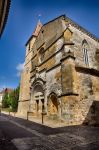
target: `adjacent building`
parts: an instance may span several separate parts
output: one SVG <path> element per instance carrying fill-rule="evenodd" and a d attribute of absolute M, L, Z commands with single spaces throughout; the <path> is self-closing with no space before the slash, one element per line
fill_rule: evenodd
<path fill-rule="evenodd" d="M 4 94 L 8 94 L 9 95 L 13 90 L 14 89 L 7 88 L 3 89 L 0 93 L 0 107 L 2 107 L 2 103 L 3 97 L 6 95 Z"/>
<path fill-rule="evenodd" d="M 33 117 L 41 117 L 42 111 L 46 113 L 46 118 L 60 120 L 64 121 L 67 125 L 82 124 L 82 123 L 89 124 L 99 124 L 99 120 L 97 116 L 99 115 L 99 39 L 82 27 L 64 15 L 63 15 L 43 25 L 39 22 L 34 32 L 26 44 L 26 50 L 25 65 L 24 70 L 21 76 L 20 93 L 18 112 L 21 116 L 27 116 L 27 113 L 31 112 Z"/>
<path fill-rule="evenodd" d="M 11 0 L 0 0 L 0 37 L 2 35 L 5 25 L 7 21 L 9 11 L 10 5 Z"/>

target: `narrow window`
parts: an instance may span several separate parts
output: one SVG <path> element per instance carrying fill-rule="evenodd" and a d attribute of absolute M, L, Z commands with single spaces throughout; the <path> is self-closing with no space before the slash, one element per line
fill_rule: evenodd
<path fill-rule="evenodd" d="M 30 42 L 29 45 L 28 51 L 30 51 Z"/>
<path fill-rule="evenodd" d="M 84 63 L 88 66 L 89 65 L 88 54 L 88 45 L 86 41 L 84 40 L 82 45 L 83 49 L 82 47 L 83 53 L 83 57 Z"/>
<path fill-rule="evenodd" d="M 39 57 L 40 63 L 43 62 L 45 54 L 44 49 L 43 47 L 42 47 L 39 52 Z"/>
<path fill-rule="evenodd" d="M 84 62 L 87 66 L 88 64 L 88 50 L 85 48 L 83 48 L 83 54 Z"/>

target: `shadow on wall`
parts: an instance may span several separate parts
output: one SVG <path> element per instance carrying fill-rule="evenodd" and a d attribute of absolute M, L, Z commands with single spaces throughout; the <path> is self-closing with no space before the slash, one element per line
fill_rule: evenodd
<path fill-rule="evenodd" d="M 93 102 L 86 117 L 83 123 L 83 125 L 90 125 L 95 126 L 99 126 L 99 101 L 93 101 Z"/>

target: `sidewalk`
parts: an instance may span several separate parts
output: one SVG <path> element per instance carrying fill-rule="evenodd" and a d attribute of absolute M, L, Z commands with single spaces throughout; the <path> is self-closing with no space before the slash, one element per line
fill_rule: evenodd
<path fill-rule="evenodd" d="M 1 115 L 3 116 L 8 119 L 9 119 L 9 121 L 15 124 L 17 124 L 17 125 L 27 129 L 31 131 L 31 133 L 33 129 L 33 132 L 36 131 L 39 133 L 46 135 L 49 135 L 58 133 L 63 132 L 58 129 L 57 131 L 57 128 L 52 128 L 45 125 L 40 124 L 32 121 L 20 118 L 15 117 L 11 115 L 3 114 Z"/>
<path fill-rule="evenodd" d="M 18 149 L 19 150 L 99 150 L 99 127 L 80 126 L 72 126 L 56 128 L 53 128 L 43 125 L 23 119 L 7 115 L 8 114 L 1 114 L 2 118 L 4 118 L 8 120 L 5 122 L 9 124 L 5 126 L 5 128 L 9 126 L 8 125 L 10 126 L 10 131 L 12 131 L 12 127 L 14 128 L 13 133 L 15 129 L 16 130 L 19 132 L 19 135 L 16 139 L 15 137 L 11 140 Z M 20 135 L 21 130 L 26 130 L 24 135 L 22 138 Z M 27 137 L 26 134 L 27 134 L 26 131 L 29 132 L 29 134 Z M 33 135 L 31 136 L 30 136 L 30 132 Z M 7 132 L 9 131 L 7 130 L 6 130 Z M 9 148 L 8 150 L 10 150 Z"/>
<path fill-rule="evenodd" d="M 54 120 L 47 118 L 45 115 L 43 119 L 44 120 L 43 123 L 43 125 L 53 128 L 65 127 L 69 125 L 69 122 L 68 124 L 61 120 L 56 120 L 52 119 Z M 40 116 L 38 117 L 34 116 L 30 116 L 29 115 L 28 120 L 34 123 L 36 123 L 42 125 L 42 117 Z M 13 117 L 17 117 L 18 118 L 27 120 L 27 118 L 23 116 L 19 116 L 17 113 L 9 112 L 11 113 L 3 111 L 1 112 L 4 114 L 9 115 Z M 75 124 L 72 124 L 73 127 Z"/>

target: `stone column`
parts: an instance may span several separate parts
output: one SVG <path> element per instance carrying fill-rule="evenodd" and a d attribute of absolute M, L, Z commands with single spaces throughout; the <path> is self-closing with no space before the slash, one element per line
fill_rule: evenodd
<path fill-rule="evenodd" d="M 39 113 L 42 113 L 42 102 L 40 98 L 39 101 Z"/>
<path fill-rule="evenodd" d="M 44 98 L 44 107 L 46 114 L 47 112 L 47 89 L 45 87 Z"/>
<path fill-rule="evenodd" d="M 61 106 L 62 108 L 61 103 L 61 98 L 58 98 L 58 115 L 60 119 L 61 117 L 61 108 L 62 110 Z"/>
<path fill-rule="evenodd" d="M 61 60 L 61 64 L 62 76 L 62 80 L 61 78 L 62 82 L 62 94 L 65 95 L 63 94 L 67 95 L 65 94 L 69 95 L 67 94 L 71 95 L 69 94 L 75 94 L 74 87 L 74 81 L 75 81 L 74 77 L 74 73 L 75 69 L 74 70 L 75 66 L 75 58 L 73 53 L 69 51 L 70 52 L 65 53 L 65 54 Z"/>
<path fill-rule="evenodd" d="M 33 92 L 30 92 L 30 96 L 29 107 L 29 111 L 28 109 L 29 113 L 31 110 L 31 106 L 32 98 L 32 94 L 31 93 Z"/>

